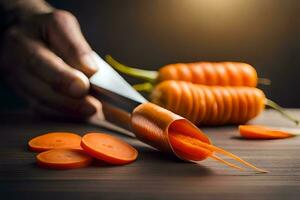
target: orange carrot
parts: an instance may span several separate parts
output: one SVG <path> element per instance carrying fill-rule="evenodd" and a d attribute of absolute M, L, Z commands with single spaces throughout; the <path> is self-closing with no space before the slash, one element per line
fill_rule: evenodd
<path fill-rule="evenodd" d="M 160 82 L 168 80 L 178 80 L 190 82 L 198 84 L 209 85 L 232 86 L 243 86 L 256 87 L 258 81 L 262 84 L 270 84 L 270 81 L 267 79 L 258 79 L 256 70 L 250 65 L 245 63 L 237 62 L 204 62 L 184 63 L 170 64 L 160 68 L 158 72 L 156 71 L 152 71 L 144 70 L 126 66 L 113 59 L 110 55 L 106 55 L 106 61 L 112 66 L 122 73 L 146 80 L 152 83 L 156 82 Z M 146 87 L 151 87 L 148 83 Z M 140 88 L 138 84 L 136 89 Z M 145 89 L 145 85 L 141 88 Z"/>
<path fill-rule="evenodd" d="M 91 162 L 92 158 L 86 154 L 83 150 L 77 149 L 54 149 L 46 151 L 39 153 L 36 157 L 38 165 L 42 167 L 54 169 L 71 169 L 84 167 L 88 166 Z"/>
<path fill-rule="evenodd" d="M 240 125 L 239 128 L 240 135 L 244 138 L 249 139 L 261 140 L 274 139 L 281 139 L 296 136 L 293 134 L 282 130 L 278 130 L 263 126 L 255 125 Z"/>
<path fill-rule="evenodd" d="M 260 114 L 264 109 L 266 105 L 271 107 L 278 111 L 289 119 L 298 124 L 299 120 L 286 113 L 282 108 L 272 101 L 266 98 L 262 90 L 256 88 L 239 86 L 241 87 L 211 86 L 193 84 L 189 82 L 169 80 L 160 83 L 151 91 L 150 98 L 151 102 L 163 107 L 190 120 L 197 125 L 213 125 L 236 124 L 243 124 Z"/>
<path fill-rule="evenodd" d="M 125 164 L 129 163 L 133 161 L 137 158 L 138 154 L 137 150 L 130 145 L 116 137 L 107 134 L 99 133 L 89 133 L 85 135 L 84 135 L 82 139 L 81 144 L 82 148 L 91 156 L 104 161 L 108 163 L 119 165 Z"/>
<path fill-rule="evenodd" d="M 179 156 L 181 156 L 185 158 L 187 158 L 187 157 L 191 160 L 196 161 L 200 161 L 206 159 L 211 156 L 213 152 L 209 149 L 201 147 L 202 146 L 197 145 L 197 142 L 202 140 L 191 138 L 193 137 L 188 136 L 184 136 L 178 133 L 170 131 L 169 134 L 170 143 L 177 154 L 178 152 Z"/>
<path fill-rule="evenodd" d="M 49 133 L 39 136 L 36 137 L 32 139 L 28 142 L 29 149 L 32 151 L 40 152 L 52 149 L 64 148 L 73 149 L 81 149 L 80 143 L 81 141 L 81 136 L 78 135 L 73 133 L 63 132 L 52 132 L 54 133 Z"/>
<path fill-rule="evenodd" d="M 199 161 L 208 158 L 206 157 L 210 157 L 231 167 L 242 170 L 240 167 L 230 163 L 220 158 L 215 155 L 213 155 L 214 152 L 223 154 L 230 157 L 243 164 L 255 170 L 256 171 L 264 173 L 268 171 L 261 169 L 260 169 L 249 163 L 243 160 L 237 156 L 220 148 L 210 144 L 204 142 L 196 138 L 191 137 L 180 133 L 174 132 L 169 132 L 169 134 L 170 142 L 176 153 L 177 152 L 180 156 L 181 152 L 182 152 L 188 155 L 191 160 L 195 161 Z"/>

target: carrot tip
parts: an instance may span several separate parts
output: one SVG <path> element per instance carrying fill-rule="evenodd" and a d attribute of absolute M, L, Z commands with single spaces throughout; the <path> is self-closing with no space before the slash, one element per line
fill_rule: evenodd
<path fill-rule="evenodd" d="M 217 161 L 218 161 L 230 167 L 237 169 L 241 171 L 244 171 L 244 169 L 238 166 L 226 161 L 215 155 L 210 155 L 210 157 Z"/>

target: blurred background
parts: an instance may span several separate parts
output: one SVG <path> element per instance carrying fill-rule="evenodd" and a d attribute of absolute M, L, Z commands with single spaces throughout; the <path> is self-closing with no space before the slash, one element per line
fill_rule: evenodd
<path fill-rule="evenodd" d="M 256 68 L 260 77 L 272 79 L 272 86 L 260 86 L 265 92 L 267 96 L 285 107 L 300 107 L 300 96 L 299 92 L 300 84 L 300 11 L 300 1 L 294 0 L 159 0 L 142 1 L 138 0 L 91 0 L 87 1 L 77 0 L 52 0 L 48 2 L 58 8 L 70 11 L 78 18 L 83 32 L 93 49 L 101 55 L 110 54 L 125 64 L 146 69 L 157 69 L 167 63 L 205 61 L 240 61 L 249 63 Z M 18 99 L 2 84 L 0 89 L 2 109 L 12 109 L 23 103 Z M 135 81 L 129 79 L 131 83 Z"/>

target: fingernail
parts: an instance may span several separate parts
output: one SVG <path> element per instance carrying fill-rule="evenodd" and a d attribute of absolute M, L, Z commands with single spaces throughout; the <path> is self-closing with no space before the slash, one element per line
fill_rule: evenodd
<path fill-rule="evenodd" d="M 84 81 L 78 80 L 74 80 L 70 85 L 69 90 L 70 94 L 74 97 L 80 97 L 86 94 L 86 85 L 82 82 Z"/>
<path fill-rule="evenodd" d="M 98 70 L 98 66 L 96 58 L 95 60 L 94 52 L 92 52 L 87 54 L 86 54 L 81 58 L 82 62 L 85 67 L 90 69 L 91 71 L 96 72 Z"/>

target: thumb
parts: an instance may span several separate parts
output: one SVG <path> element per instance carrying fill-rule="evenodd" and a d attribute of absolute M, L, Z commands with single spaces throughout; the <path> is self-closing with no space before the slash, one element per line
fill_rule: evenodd
<path fill-rule="evenodd" d="M 69 12 L 60 10 L 56 10 L 48 16 L 47 22 L 44 28 L 43 33 L 44 38 L 50 47 L 59 56 L 68 64 L 73 67 L 81 71 L 89 77 L 95 73 L 98 68 L 94 53 L 82 34 L 79 24 L 76 18 Z"/>

